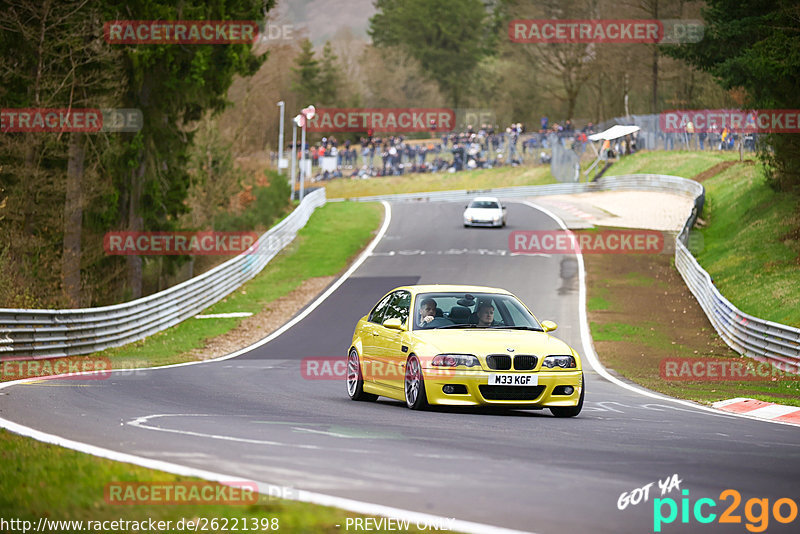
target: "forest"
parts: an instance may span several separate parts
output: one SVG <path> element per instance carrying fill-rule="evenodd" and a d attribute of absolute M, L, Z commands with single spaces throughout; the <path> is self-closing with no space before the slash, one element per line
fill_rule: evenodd
<path fill-rule="evenodd" d="M 798 109 L 800 77 L 800 7 L 792 1 L 672 0 L 540 0 L 375 0 L 359 32 L 349 10 L 326 12 L 327 30 L 322 37 L 303 24 L 303 14 L 322 8 L 313 1 L 252 0 L 182 1 L 13 0 L 0 2 L 0 104 L 4 120 L 0 137 L 0 308 L 74 308 L 113 304 L 148 295 L 209 269 L 220 257 L 108 255 L 102 244 L 109 231 L 263 231 L 293 208 L 286 177 L 277 172 L 274 154 L 278 151 L 279 101 L 285 101 L 287 122 L 304 106 L 362 108 L 490 108 L 500 126 L 515 122 L 536 130 L 542 116 L 580 126 L 622 116 L 678 109 Z M 509 38 L 509 23 L 521 19 L 603 19 L 702 20 L 705 34 L 698 42 L 678 44 L 519 43 Z M 255 21 L 263 36 L 252 43 L 198 44 L 135 44 L 114 42 L 105 30 L 108 21 Z M 63 131 L 16 131 L 7 125 L 16 111 L 35 109 L 104 110 L 103 118 L 122 117 L 122 127 Z M 800 179 L 800 142 L 796 133 L 763 135 L 759 153 L 773 188 L 796 196 Z M 312 133 L 311 144 L 326 134 Z"/>

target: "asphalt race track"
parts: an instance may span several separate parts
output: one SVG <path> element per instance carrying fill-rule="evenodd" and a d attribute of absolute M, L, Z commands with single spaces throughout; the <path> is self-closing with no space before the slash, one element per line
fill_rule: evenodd
<path fill-rule="evenodd" d="M 797 532 L 800 518 L 785 526 L 774 519 L 771 508 L 775 500 L 788 497 L 797 503 L 800 477 L 800 428 L 726 415 L 641 395 L 601 378 L 586 362 L 587 398 L 580 417 L 556 420 L 547 410 L 506 413 L 469 410 L 410 411 L 401 403 L 382 399 L 375 403 L 355 403 L 347 397 L 344 380 L 309 380 L 300 375 L 303 357 L 345 357 L 356 321 L 386 292 L 398 285 L 413 283 L 466 283 L 502 287 L 514 292 L 542 319 L 558 322 L 556 334 L 582 353 L 579 323 L 578 263 L 573 256 L 509 256 L 508 235 L 513 230 L 556 229 L 556 223 L 542 212 L 520 203 L 509 204 L 507 229 L 464 229 L 461 224 L 462 204 L 393 204 L 391 226 L 373 253 L 328 299 L 283 335 L 236 358 L 185 366 L 115 374 L 104 380 L 49 380 L 9 387 L 0 391 L 0 417 L 51 434 L 116 451 L 273 484 L 489 525 L 542 533 L 653 533 L 653 500 L 662 496 L 657 483 L 677 473 L 682 483 L 663 497 L 687 498 L 691 507 L 701 497 L 715 500 L 718 507 L 702 509 L 720 515 L 732 502 L 719 500 L 723 489 L 736 489 L 743 499 L 732 515 L 742 518 L 739 524 L 699 524 L 690 512 L 687 523 L 664 524 L 662 532 L 746 532 L 745 502 L 752 498 L 769 498 L 769 532 Z M 617 510 L 619 496 L 653 482 L 648 501 Z"/>

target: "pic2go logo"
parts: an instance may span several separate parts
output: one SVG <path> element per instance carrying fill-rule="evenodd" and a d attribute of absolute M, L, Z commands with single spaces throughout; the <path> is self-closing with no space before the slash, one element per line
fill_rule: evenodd
<path fill-rule="evenodd" d="M 653 502 L 653 526 L 654 532 L 662 532 L 662 524 L 672 524 L 677 518 L 680 510 L 681 523 L 686 524 L 691 522 L 690 511 L 698 523 L 706 524 L 714 521 L 718 516 L 709 509 L 717 507 L 717 502 L 710 498 L 700 498 L 691 506 L 689 496 L 689 490 L 682 490 L 683 497 L 679 506 L 673 498 L 656 498 Z M 748 522 L 744 525 L 748 531 L 758 533 L 763 532 L 768 528 L 770 515 L 778 522 L 784 524 L 790 523 L 796 519 L 798 514 L 797 504 L 789 498 L 782 498 L 774 501 L 770 510 L 769 498 L 751 498 L 744 504 L 744 514 Z M 725 489 L 719 496 L 720 501 L 725 501 L 730 497 L 732 502 L 719 517 L 718 523 L 729 523 L 738 524 L 742 523 L 741 515 L 734 515 L 742 500 L 741 495 L 737 490 Z"/>

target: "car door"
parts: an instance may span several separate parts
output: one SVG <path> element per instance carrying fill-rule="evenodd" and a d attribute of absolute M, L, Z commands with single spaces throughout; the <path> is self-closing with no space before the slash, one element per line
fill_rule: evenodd
<path fill-rule="evenodd" d="M 387 386 L 401 389 L 405 386 L 403 382 L 404 374 L 404 366 L 407 356 L 402 350 L 402 339 L 404 331 L 381 326 L 377 337 L 380 347 L 378 351 L 380 364 L 382 364 L 383 373 L 376 373 L 375 381 Z M 397 290 L 385 311 L 383 322 L 389 319 L 399 319 L 406 329 L 410 326 L 408 322 L 411 296 L 409 291 Z"/>
<path fill-rule="evenodd" d="M 376 363 L 380 361 L 379 353 L 381 349 L 379 342 L 381 329 L 385 329 L 382 325 L 386 311 L 391 301 L 394 297 L 394 292 L 383 297 L 376 305 L 370 313 L 363 327 L 362 344 L 362 377 L 365 382 L 374 382 L 374 372 Z"/>

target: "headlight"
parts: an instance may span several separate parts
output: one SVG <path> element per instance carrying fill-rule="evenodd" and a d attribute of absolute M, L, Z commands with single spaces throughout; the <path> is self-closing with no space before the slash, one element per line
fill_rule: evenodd
<path fill-rule="evenodd" d="M 432 366 L 447 367 L 451 367 L 464 366 L 468 367 L 481 366 L 478 360 L 474 355 L 466 354 L 438 354 L 432 359 L 431 364 Z"/>
<path fill-rule="evenodd" d="M 576 368 L 576 362 L 574 357 L 570 355 L 552 355 L 546 357 L 543 361 L 542 366 L 548 368 L 552 368 L 556 367 L 563 368 Z"/>

